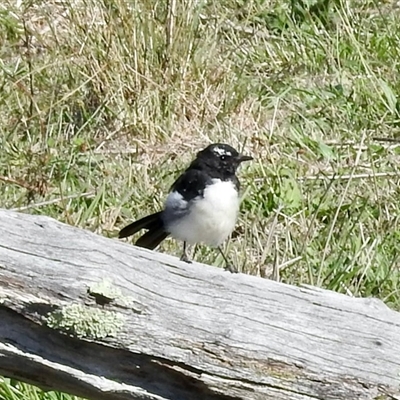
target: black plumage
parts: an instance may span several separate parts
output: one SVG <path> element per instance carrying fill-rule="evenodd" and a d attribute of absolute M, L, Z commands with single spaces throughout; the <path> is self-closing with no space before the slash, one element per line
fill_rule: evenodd
<path fill-rule="evenodd" d="M 189 166 L 177 179 L 171 187 L 169 197 L 166 202 L 166 208 L 162 211 L 157 212 L 132 223 L 124 228 L 119 233 L 119 238 L 124 238 L 134 234 L 143 229 L 147 229 L 147 232 L 136 241 L 135 245 L 149 249 L 153 249 L 159 245 L 170 233 L 169 226 L 177 221 L 189 215 L 191 211 L 191 205 L 203 198 L 205 190 L 216 182 L 231 182 L 238 192 L 240 187 L 238 178 L 236 176 L 236 171 L 241 162 L 252 159 L 252 157 L 240 155 L 235 149 L 230 146 L 225 144 L 218 143 L 209 146 L 198 153 L 196 157 Z"/>

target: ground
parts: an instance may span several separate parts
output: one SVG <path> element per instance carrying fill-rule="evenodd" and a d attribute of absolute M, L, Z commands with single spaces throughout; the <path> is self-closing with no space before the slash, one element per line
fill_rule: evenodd
<path fill-rule="evenodd" d="M 37 2 L 7 1 L 0 4 L 0 207 L 51 216 L 58 220 L 114 238 L 121 227 L 135 219 L 160 208 L 171 184 L 197 151 L 212 142 L 226 142 L 256 158 L 240 170 L 243 200 L 237 230 L 225 248 L 234 264 L 243 272 L 277 279 L 290 284 L 310 284 L 357 296 L 376 296 L 395 309 L 400 309 L 399 278 L 399 143 L 400 121 L 399 90 L 400 8 L 395 1 L 303 1 L 276 0 L 173 1 L 74 0 Z M 222 267 L 224 261 L 213 249 L 199 248 L 197 260 Z M 10 399 L 35 397 L 14 397 L 17 388 L 0 381 L 0 395 Z M 179 255 L 180 245 L 168 239 L 159 250 Z"/>

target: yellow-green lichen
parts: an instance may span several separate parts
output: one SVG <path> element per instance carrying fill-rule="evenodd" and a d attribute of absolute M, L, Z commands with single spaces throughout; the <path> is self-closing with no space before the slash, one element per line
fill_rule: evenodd
<path fill-rule="evenodd" d="M 87 307 L 80 304 L 71 304 L 62 307 L 48 314 L 46 319 L 46 323 L 50 328 L 57 329 L 75 336 L 93 339 L 103 339 L 103 338 L 116 335 L 122 327 L 124 322 L 124 316 L 116 312 Z"/>
<path fill-rule="evenodd" d="M 122 297 L 122 293 L 120 289 L 114 286 L 112 282 L 111 281 L 107 279 L 103 279 L 103 280 L 97 283 L 95 283 L 89 286 L 88 291 L 90 294 L 95 295 L 101 295 L 111 299 L 116 299 Z"/>
<path fill-rule="evenodd" d="M 96 303 L 104 306 L 108 304 L 116 302 L 120 305 L 124 307 L 132 307 L 135 303 L 132 297 L 123 295 L 120 289 L 114 285 L 109 279 L 104 279 L 97 283 L 91 284 L 87 289 L 88 294 L 95 299 Z"/>

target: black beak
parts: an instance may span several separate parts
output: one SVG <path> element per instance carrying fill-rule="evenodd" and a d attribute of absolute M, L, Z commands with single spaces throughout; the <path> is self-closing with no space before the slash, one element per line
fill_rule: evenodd
<path fill-rule="evenodd" d="M 238 158 L 237 157 L 239 163 L 241 163 L 245 161 L 248 161 L 253 160 L 253 157 L 245 155 L 239 155 Z"/>

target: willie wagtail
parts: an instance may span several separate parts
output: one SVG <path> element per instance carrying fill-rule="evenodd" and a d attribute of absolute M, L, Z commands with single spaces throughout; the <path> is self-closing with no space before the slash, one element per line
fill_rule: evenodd
<path fill-rule="evenodd" d="M 147 232 L 136 241 L 135 245 L 149 249 L 153 249 L 163 241 L 169 235 L 184 242 L 184 247 L 181 260 L 189 262 L 186 250 L 186 244 L 194 244 L 203 243 L 214 247 L 218 247 L 226 262 L 227 261 L 220 248 L 221 243 L 232 233 L 235 226 L 239 209 L 239 193 L 240 185 L 236 173 L 238 167 L 244 161 L 252 160 L 252 157 L 240 154 L 233 148 L 227 144 L 215 143 L 200 151 L 190 165 L 179 177 L 172 186 L 165 202 L 164 210 L 155 213 L 138 220 L 123 228 L 119 233 L 119 238 L 124 238 L 134 234 L 142 229 L 147 229 Z"/>

